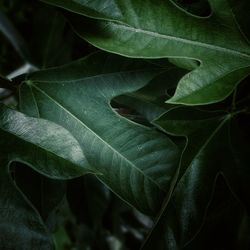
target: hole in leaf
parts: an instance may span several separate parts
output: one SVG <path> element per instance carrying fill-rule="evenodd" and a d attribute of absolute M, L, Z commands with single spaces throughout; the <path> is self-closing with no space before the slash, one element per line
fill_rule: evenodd
<path fill-rule="evenodd" d="M 151 126 L 150 125 L 145 117 L 140 113 L 135 110 L 137 109 L 134 109 L 128 99 L 130 97 L 124 96 L 120 96 L 111 101 L 111 106 L 114 112 L 115 112 L 119 115 L 125 117 L 125 118 L 134 122 L 140 124 L 147 126 Z"/>
<path fill-rule="evenodd" d="M 181 69 L 177 68 L 173 65 L 169 65 L 169 68 L 164 72 L 155 77 L 155 78 L 144 87 L 134 92 L 119 96 L 113 99 L 111 105 L 116 113 L 134 122 L 147 126 L 152 127 L 151 121 L 158 117 L 165 112 L 170 108 L 172 108 L 172 104 L 165 104 L 166 100 L 172 96 L 169 94 L 173 94 L 177 84 L 181 77 L 188 71 Z"/>

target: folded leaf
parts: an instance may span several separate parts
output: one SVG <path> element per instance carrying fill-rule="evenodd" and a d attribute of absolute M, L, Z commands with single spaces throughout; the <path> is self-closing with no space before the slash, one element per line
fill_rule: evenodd
<path fill-rule="evenodd" d="M 175 172 L 179 154 L 176 146 L 171 140 L 152 129 L 134 123 L 120 116 L 111 109 L 110 104 L 111 99 L 119 95 L 134 91 L 144 86 L 157 74 L 163 69 L 151 63 L 139 60 L 133 60 L 110 55 L 103 53 L 98 53 L 68 65 L 50 70 L 37 72 L 29 76 L 27 82 L 20 88 L 20 106 L 23 111 L 36 107 L 41 117 L 55 122 L 63 126 L 71 132 L 78 141 L 93 170 L 102 173 L 99 178 L 123 199 L 145 212 L 150 213 L 156 212 L 162 203 L 162 199 L 170 186 L 172 178 Z"/>
<path fill-rule="evenodd" d="M 70 18 L 75 29 L 79 35 L 95 46 L 104 50 L 131 57 L 150 58 L 177 57 L 195 59 L 202 63 L 199 67 L 183 77 L 180 81 L 174 96 L 167 102 L 174 103 L 193 105 L 213 103 L 221 100 L 227 97 L 241 80 L 250 73 L 250 46 L 234 17 L 234 11 L 237 11 L 237 16 L 242 9 L 237 8 L 242 2 L 234 0 L 229 1 L 234 4 L 233 10 L 227 0 L 209 0 L 213 14 L 206 18 L 201 18 L 190 14 L 178 7 L 172 2 L 168 0 L 159 0 L 153 1 L 149 0 L 119 1 L 105 1 L 100 4 L 100 1 L 70 1 L 44 0 L 46 2 L 92 18 L 85 18 L 80 16 L 74 15 Z"/>
<path fill-rule="evenodd" d="M 38 172 L 51 178 L 60 179 L 66 179 L 82 175 L 91 172 L 89 168 L 88 164 L 78 143 L 72 135 L 65 129 L 51 122 L 42 119 L 32 118 L 2 105 L 0 105 L 0 145 L 1 151 L 0 158 L 4 159 L 10 163 L 16 161 L 25 163 Z"/>

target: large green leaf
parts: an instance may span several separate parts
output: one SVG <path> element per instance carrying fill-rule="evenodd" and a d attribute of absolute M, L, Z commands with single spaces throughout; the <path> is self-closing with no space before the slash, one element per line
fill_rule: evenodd
<path fill-rule="evenodd" d="M 50 70 L 37 72 L 30 75 L 20 89 L 20 106 L 23 111 L 28 112 L 32 110 L 39 113 L 41 117 L 51 120 L 63 126 L 71 132 L 81 146 L 93 170 L 101 173 L 99 179 L 109 186 L 113 191 L 126 201 L 147 213 L 154 213 L 159 209 L 163 197 L 168 190 L 175 172 L 179 154 L 176 145 L 168 138 L 152 129 L 134 123 L 120 116 L 111 109 L 110 104 L 111 99 L 119 95 L 136 90 L 144 86 L 157 74 L 164 69 L 145 61 L 128 59 L 103 53 L 98 53 L 68 65 Z"/>
<path fill-rule="evenodd" d="M 205 219 L 208 207 L 213 195 L 215 182 L 219 174 L 223 174 L 233 191 L 246 206 L 249 206 L 249 182 L 250 174 L 248 168 L 248 162 L 245 158 L 249 153 L 249 146 L 242 144 L 244 140 L 237 132 L 235 128 L 235 122 L 231 114 L 223 114 L 211 112 L 207 112 L 186 108 L 178 108 L 168 112 L 157 120 L 155 124 L 167 132 L 176 135 L 186 136 L 187 140 L 187 145 L 182 156 L 180 167 L 178 180 L 170 201 L 165 204 L 165 208 L 158 220 L 155 227 L 145 244 L 144 249 L 151 249 L 156 246 L 156 240 L 160 232 L 164 232 L 164 237 L 157 241 L 157 249 L 180 249 L 189 243 L 196 235 L 201 228 Z"/>
<path fill-rule="evenodd" d="M 79 15 L 72 15 L 71 20 L 75 29 L 79 35 L 94 45 L 102 49 L 119 54 L 131 57 L 150 58 L 177 57 L 195 59 L 201 61 L 201 66 L 184 76 L 179 83 L 174 96 L 167 102 L 172 103 L 177 103 L 193 105 L 211 103 L 222 100 L 230 94 L 241 79 L 250 73 L 250 49 L 249 44 L 234 17 L 234 12 L 239 11 L 240 1 L 233 1 L 234 9 L 230 6 L 227 0 L 209 0 L 213 14 L 206 18 L 201 18 L 188 13 L 169 0 L 160 0 L 108 1 L 70 1 L 46 0 L 44 1 L 91 18 L 86 18 Z"/>

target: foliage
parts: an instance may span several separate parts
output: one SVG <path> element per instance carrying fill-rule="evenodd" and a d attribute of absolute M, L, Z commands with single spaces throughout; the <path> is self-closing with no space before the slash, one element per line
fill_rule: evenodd
<path fill-rule="evenodd" d="M 133 249 L 152 250 L 239 249 L 246 250 L 250 248 L 250 185 L 249 157 L 250 152 L 249 85 L 250 64 L 249 27 L 249 1 L 245 0 L 145 0 L 123 1 L 119 0 L 89 1 L 64 0 L 22 1 L 13 0 L 0 2 L 0 87 L 0 230 L 0 249 L 36 249 L 83 249 L 118 250 Z"/>

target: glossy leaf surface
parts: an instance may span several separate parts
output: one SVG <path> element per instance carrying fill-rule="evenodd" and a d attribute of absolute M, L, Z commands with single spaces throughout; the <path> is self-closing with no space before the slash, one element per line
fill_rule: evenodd
<path fill-rule="evenodd" d="M 72 135 L 65 129 L 51 122 L 44 120 L 30 117 L 1 105 L 0 108 L 0 133 L 1 139 L 0 143 L 1 147 L 1 158 L 6 158 L 10 162 L 19 161 L 28 164 L 37 171 L 52 178 L 65 179 L 75 177 L 91 171 L 88 168 L 88 164 L 79 145 Z"/>
<path fill-rule="evenodd" d="M 50 70 L 38 72 L 30 75 L 20 91 L 20 106 L 23 111 L 36 108 L 41 117 L 51 120 L 63 126 L 73 134 L 82 148 L 93 170 L 101 173 L 99 178 L 117 194 L 131 204 L 145 212 L 150 213 L 156 212 L 161 204 L 163 195 L 167 192 L 176 169 L 179 154 L 176 146 L 171 140 L 152 129 L 131 122 L 115 113 L 110 106 L 111 99 L 119 95 L 136 90 L 146 85 L 153 77 L 164 69 L 149 63 L 139 60 L 125 59 L 118 56 L 111 56 L 104 53 L 98 53 L 68 65 Z"/>
<path fill-rule="evenodd" d="M 182 78 L 176 90 L 175 95 L 167 102 L 193 105 L 211 103 L 221 101 L 230 94 L 237 85 L 239 81 L 249 74 L 250 70 L 250 49 L 249 44 L 235 20 L 233 12 L 240 3 L 239 1 L 233 1 L 235 8 L 232 9 L 227 0 L 210 0 L 212 14 L 208 17 L 202 18 L 191 15 L 175 5 L 173 2 L 160 0 L 154 1 L 149 0 L 145 1 L 140 0 L 132 1 L 104 1 L 101 5 L 99 1 L 68 1 L 46 0 L 45 2 L 50 3 L 91 18 L 86 18 L 75 15 L 71 18 L 74 27 L 78 34 L 91 43 L 99 48 L 112 52 L 130 57 L 151 58 L 174 57 L 196 59 L 200 61 L 202 65 Z"/>

